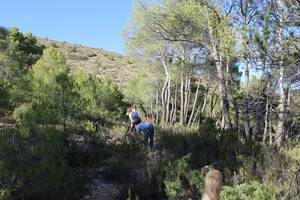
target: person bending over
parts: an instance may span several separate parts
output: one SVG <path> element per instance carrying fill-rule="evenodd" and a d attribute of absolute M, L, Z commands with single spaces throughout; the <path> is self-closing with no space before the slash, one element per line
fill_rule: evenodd
<path fill-rule="evenodd" d="M 145 117 L 145 120 L 137 125 L 136 128 L 137 131 L 142 131 L 144 135 L 144 143 L 146 148 L 148 148 L 149 145 L 151 152 L 153 148 L 154 131 L 154 127 L 152 123 L 152 116 L 151 114 L 147 114 Z"/>

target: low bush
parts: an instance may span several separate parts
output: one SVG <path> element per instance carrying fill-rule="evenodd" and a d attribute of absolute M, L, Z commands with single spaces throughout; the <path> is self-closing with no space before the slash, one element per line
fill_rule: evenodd
<path fill-rule="evenodd" d="M 87 56 L 90 57 L 94 57 L 98 55 L 95 53 L 88 53 Z"/>
<path fill-rule="evenodd" d="M 270 200 L 275 199 L 274 190 L 273 190 L 266 185 L 260 183 L 256 181 L 251 181 L 251 182 L 238 185 L 234 187 L 225 186 L 222 191 L 220 197 L 221 195 L 221 200 Z"/>
<path fill-rule="evenodd" d="M 0 177 L 2 185 L 0 191 L 1 199 L 55 199 L 61 199 L 72 198 L 72 195 L 75 190 L 75 181 L 72 169 L 68 166 L 65 158 L 66 146 L 61 134 L 55 130 L 47 128 L 30 127 L 23 130 L 29 130 L 25 134 L 15 129 L 0 129 Z"/>
<path fill-rule="evenodd" d="M 165 169 L 166 173 L 164 182 L 165 186 L 165 191 L 168 199 L 200 199 L 204 186 L 204 179 L 207 172 L 214 168 L 211 166 L 205 166 L 198 170 L 192 170 L 189 165 L 190 159 L 190 154 L 179 159 L 169 163 Z"/>

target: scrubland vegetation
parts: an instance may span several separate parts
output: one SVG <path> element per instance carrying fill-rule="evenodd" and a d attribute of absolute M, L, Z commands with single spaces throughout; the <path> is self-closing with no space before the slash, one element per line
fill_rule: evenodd
<path fill-rule="evenodd" d="M 89 179 L 79 172 L 100 168 L 104 179 L 118 185 L 119 193 L 116 199 L 201 199 L 205 175 L 212 169 L 220 170 L 224 178 L 220 198 L 225 200 L 300 199 L 300 157 L 299 132 L 300 128 L 299 67 L 299 1 L 241 1 L 163 0 L 165 1 L 136 2 L 132 12 L 132 17 L 124 32 L 128 57 L 91 48 L 38 39 L 32 35 L 23 33 L 16 28 L 0 28 L 0 199 L 82 199 L 89 191 Z M 142 136 L 126 132 L 128 117 L 125 109 L 131 105 L 136 105 L 141 116 L 150 113 L 154 116 L 155 132 L 154 150 L 150 152 L 143 146 Z"/>

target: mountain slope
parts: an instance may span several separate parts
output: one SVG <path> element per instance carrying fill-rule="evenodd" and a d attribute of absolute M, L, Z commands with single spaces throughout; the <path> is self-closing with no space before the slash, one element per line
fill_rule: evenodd
<path fill-rule="evenodd" d="M 96 48 L 88 47 L 76 44 L 72 44 L 65 42 L 39 38 L 37 38 L 39 43 L 44 45 L 47 47 L 52 47 L 57 49 L 62 52 L 66 56 L 68 65 L 72 70 L 76 69 L 81 68 L 92 74 L 96 74 L 100 78 L 108 79 L 112 81 L 122 88 L 124 88 L 131 77 L 135 75 L 141 66 L 132 58 L 115 53 Z"/>

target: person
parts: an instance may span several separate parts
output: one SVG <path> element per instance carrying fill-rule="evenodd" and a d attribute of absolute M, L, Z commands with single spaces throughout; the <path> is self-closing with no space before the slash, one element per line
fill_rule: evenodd
<path fill-rule="evenodd" d="M 145 120 L 137 125 L 136 128 L 136 129 L 138 132 L 141 131 L 144 133 L 144 143 L 146 148 L 148 148 L 149 145 L 151 152 L 153 148 L 154 132 L 154 127 L 152 123 L 152 116 L 151 114 L 147 114 L 145 117 Z"/>
<path fill-rule="evenodd" d="M 142 121 L 141 120 L 138 114 L 137 109 L 135 106 L 133 106 L 127 109 L 127 111 L 129 116 L 130 122 L 130 126 L 129 130 L 133 131 L 137 130 L 135 128 L 137 124 L 138 124 Z"/>

